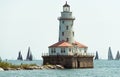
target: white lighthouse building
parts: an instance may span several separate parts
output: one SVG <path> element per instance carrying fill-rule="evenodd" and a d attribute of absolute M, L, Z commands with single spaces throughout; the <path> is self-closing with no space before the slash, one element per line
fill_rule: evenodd
<path fill-rule="evenodd" d="M 72 12 L 70 12 L 70 7 L 67 3 L 66 1 L 66 3 L 63 7 L 63 12 L 61 12 L 61 17 L 58 18 L 59 22 L 59 41 L 63 41 L 63 40 L 71 44 L 75 42 L 74 39 L 74 34 L 73 27 L 73 23 L 75 19 L 74 17 L 73 19 Z"/>
<path fill-rule="evenodd" d="M 67 1 L 65 5 L 63 5 L 63 11 L 61 13 L 61 17 L 58 18 L 59 22 L 59 38 L 58 42 L 50 46 L 49 47 L 49 55 L 68 55 L 81 54 L 85 54 L 87 50 L 88 47 L 80 43 L 75 41 L 74 38 L 73 24 L 75 19 L 72 15 L 72 12 L 70 11 L 70 7 L 67 3 Z"/>
<path fill-rule="evenodd" d="M 43 63 L 44 65 L 48 63 L 51 64 L 55 65 L 58 64 L 59 64 L 67 68 L 93 68 L 93 58 L 94 56 L 87 53 L 87 49 L 88 47 L 78 42 L 74 39 L 74 33 L 75 35 L 73 28 L 73 24 L 75 19 L 72 15 L 72 12 L 70 10 L 70 5 L 67 4 L 67 1 L 64 6 L 63 4 L 63 11 L 61 12 L 61 16 L 58 18 L 59 22 L 59 35 L 58 42 L 54 44 L 49 46 L 48 49 L 49 47 L 49 51 L 47 55 L 44 54 L 42 57 L 43 57 Z"/>

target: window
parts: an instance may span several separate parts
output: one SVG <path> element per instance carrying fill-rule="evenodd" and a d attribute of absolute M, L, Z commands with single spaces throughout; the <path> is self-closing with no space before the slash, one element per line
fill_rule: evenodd
<path fill-rule="evenodd" d="M 62 32 L 62 36 L 64 36 L 64 32 Z"/>
<path fill-rule="evenodd" d="M 51 51 L 51 53 L 56 53 L 55 48 L 52 48 Z"/>
<path fill-rule="evenodd" d="M 55 48 L 53 50 L 54 53 L 56 53 Z"/>
<path fill-rule="evenodd" d="M 71 50 L 71 48 L 69 48 L 69 53 Z"/>
<path fill-rule="evenodd" d="M 68 30 L 69 26 L 66 26 L 66 30 Z"/>
<path fill-rule="evenodd" d="M 53 50 L 51 50 L 51 53 L 53 53 Z"/>
<path fill-rule="evenodd" d="M 67 43 L 69 40 L 69 38 L 66 38 Z"/>
<path fill-rule="evenodd" d="M 62 24 L 64 24 L 64 21 L 62 21 Z"/>
<path fill-rule="evenodd" d="M 61 48 L 61 53 L 65 53 L 65 48 Z"/>
<path fill-rule="evenodd" d="M 73 31 L 73 35 L 74 37 L 74 33 Z"/>

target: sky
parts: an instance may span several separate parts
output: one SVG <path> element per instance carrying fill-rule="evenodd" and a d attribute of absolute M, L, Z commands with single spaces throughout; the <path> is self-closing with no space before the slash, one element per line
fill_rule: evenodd
<path fill-rule="evenodd" d="M 30 46 L 32 53 L 36 60 L 37 59 L 42 59 L 42 53 L 47 53 L 48 51 L 48 46 L 52 45 L 58 41 L 58 34 L 59 22 L 57 19 L 62 11 L 63 7 L 62 7 L 65 3 L 66 0 L 0 0 L 0 55 L 2 59 L 16 59 L 18 55 L 18 52 L 21 51 L 24 59 L 25 59 L 27 54 L 28 48 Z M 107 59 L 108 49 L 109 46 L 111 46 L 112 51 L 114 58 L 118 50 L 120 50 L 120 34 L 119 36 L 120 30 L 120 0 L 67 0 L 67 1 L 70 6 L 74 16 L 76 20 L 74 22 L 75 40 L 76 40 L 83 44 L 88 46 L 88 52 L 90 53 L 94 53 L 98 50 L 99 57 L 102 59 Z"/>

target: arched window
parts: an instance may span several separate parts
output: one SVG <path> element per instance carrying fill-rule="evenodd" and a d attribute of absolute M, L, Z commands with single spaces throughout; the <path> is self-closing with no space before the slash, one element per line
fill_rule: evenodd
<path fill-rule="evenodd" d="M 64 24 L 64 21 L 62 21 L 62 24 Z"/>
<path fill-rule="evenodd" d="M 67 43 L 69 40 L 69 38 L 66 38 Z"/>
<path fill-rule="evenodd" d="M 69 48 L 69 52 L 71 52 L 71 48 Z"/>
<path fill-rule="evenodd" d="M 64 32 L 62 32 L 62 36 L 64 36 Z"/>
<path fill-rule="evenodd" d="M 74 37 L 74 33 L 73 31 L 73 35 Z"/>
<path fill-rule="evenodd" d="M 70 29 L 69 28 L 69 26 L 66 26 L 66 30 Z"/>

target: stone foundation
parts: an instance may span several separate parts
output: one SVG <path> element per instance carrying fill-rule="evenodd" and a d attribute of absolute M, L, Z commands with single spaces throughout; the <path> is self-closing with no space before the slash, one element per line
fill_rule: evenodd
<path fill-rule="evenodd" d="M 54 55 L 50 55 L 46 56 L 42 56 L 43 60 L 43 65 L 49 64 L 56 65 L 61 65 L 65 67 L 66 68 L 93 68 L 93 64 L 94 66 L 93 61 L 93 57 L 95 56 L 78 56 L 64 55 L 56 55 L 58 56 Z"/>

